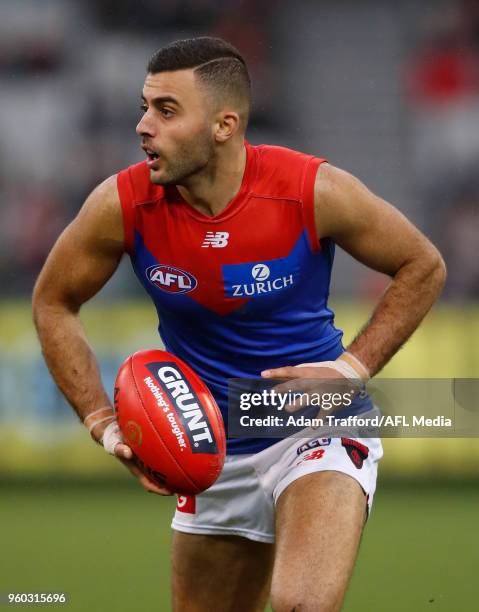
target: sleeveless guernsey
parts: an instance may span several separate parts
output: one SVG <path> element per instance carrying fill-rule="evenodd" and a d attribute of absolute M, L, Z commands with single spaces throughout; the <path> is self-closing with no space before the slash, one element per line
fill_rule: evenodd
<path fill-rule="evenodd" d="M 341 343 L 342 332 L 333 325 L 334 315 L 327 305 L 334 246 L 330 240 L 318 240 L 314 221 L 313 188 L 318 167 L 324 160 L 285 148 L 273 146 L 255 146 L 245 143 L 247 158 L 242 185 L 236 196 L 218 216 L 209 217 L 195 210 L 184 201 L 176 188 L 159 186 L 150 182 L 146 161 L 130 166 L 117 175 L 125 229 L 125 247 L 130 256 L 135 273 L 155 304 L 159 318 L 159 331 L 166 349 L 187 362 L 206 383 L 218 402 L 227 426 L 227 382 L 229 378 L 257 378 L 262 370 L 288 365 L 336 359 L 344 350 Z M 227 444 L 229 454 L 255 453 L 274 443 L 275 439 L 230 439 Z"/>

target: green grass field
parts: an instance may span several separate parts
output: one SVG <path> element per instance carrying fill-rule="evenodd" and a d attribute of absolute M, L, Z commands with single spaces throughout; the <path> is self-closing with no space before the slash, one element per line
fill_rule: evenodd
<path fill-rule="evenodd" d="M 169 523 L 174 501 L 146 494 L 132 481 L 94 483 L 38 481 L 26 482 L 11 480 L 1 485 L 1 532 L 0 591 L 45 591 L 66 592 L 71 596 L 67 609 L 86 612 L 166 611 L 170 610 L 168 562 L 170 535 Z M 479 506 L 478 482 L 458 483 L 423 483 L 387 482 L 380 486 L 372 516 L 366 528 L 358 562 L 344 609 L 348 612 L 442 611 L 465 612 L 476 610 L 479 596 L 477 519 Z"/>

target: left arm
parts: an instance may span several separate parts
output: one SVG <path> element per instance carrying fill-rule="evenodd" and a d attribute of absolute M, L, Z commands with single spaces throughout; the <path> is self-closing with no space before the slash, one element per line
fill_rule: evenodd
<path fill-rule="evenodd" d="M 438 297 L 443 287 L 446 275 L 444 262 L 439 252 L 427 238 L 394 207 L 372 193 L 357 179 L 342 170 L 323 164 L 318 171 L 315 186 L 315 209 L 317 230 L 320 238 L 329 237 L 356 259 L 370 268 L 389 275 L 392 281 L 376 306 L 370 319 L 350 345 L 348 351 L 357 357 L 369 370 L 371 376 L 377 373 L 400 348 L 417 328 Z"/>
<path fill-rule="evenodd" d="M 315 183 L 315 216 L 317 232 L 320 239 L 328 237 L 359 261 L 372 269 L 389 275 L 392 281 L 376 306 L 370 319 L 349 346 L 346 353 L 338 359 L 346 361 L 364 378 L 368 375 L 356 361 L 354 356 L 364 365 L 372 376 L 379 372 L 383 367 L 408 339 L 430 309 L 442 290 L 446 276 L 445 265 L 439 252 L 425 236 L 394 207 L 372 193 L 357 179 L 348 173 L 328 164 L 322 164 L 318 170 Z M 289 366 L 263 372 L 264 377 L 309 377 L 341 375 L 321 368 L 321 372 L 306 368 L 301 371 Z"/>

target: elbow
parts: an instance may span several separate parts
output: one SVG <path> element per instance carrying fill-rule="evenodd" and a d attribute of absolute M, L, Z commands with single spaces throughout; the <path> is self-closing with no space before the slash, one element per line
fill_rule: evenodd
<path fill-rule="evenodd" d="M 410 275 L 410 281 L 415 288 L 414 291 L 419 291 L 426 297 L 431 300 L 431 305 L 438 299 L 445 285 L 447 274 L 446 265 L 442 256 L 436 247 L 429 242 L 427 242 L 424 247 L 416 252 L 415 256 L 408 261 L 401 269 L 406 275 Z"/>
<path fill-rule="evenodd" d="M 42 287 L 41 283 L 37 280 L 33 290 L 32 297 L 32 316 L 35 327 L 39 330 L 43 316 L 43 314 L 48 306 L 48 300 L 46 299 L 45 292 Z"/>
<path fill-rule="evenodd" d="M 439 251 L 434 246 L 434 249 L 430 256 L 429 274 L 428 275 L 430 282 L 436 291 L 436 298 L 440 295 L 445 285 L 447 274 L 447 269 L 443 258 Z"/>
<path fill-rule="evenodd" d="M 51 289 L 48 283 L 44 282 L 41 277 L 37 281 L 33 290 L 32 297 L 32 316 L 34 324 L 39 334 L 42 329 L 50 324 L 52 317 L 58 316 L 61 312 L 65 310 L 65 305 Z"/>
<path fill-rule="evenodd" d="M 79 303 L 57 287 L 49 279 L 43 278 L 41 274 L 34 287 L 32 295 L 32 314 L 33 322 L 39 334 L 45 328 L 50 328 L 66 317 L 75 316 L 78 314 L 80 307 Z"/>

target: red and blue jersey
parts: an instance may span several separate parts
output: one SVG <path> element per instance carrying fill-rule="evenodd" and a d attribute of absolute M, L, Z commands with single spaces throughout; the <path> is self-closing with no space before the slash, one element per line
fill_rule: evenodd
<path fill-rule="evenodd" d="M 213 217 L 206 216 L 185 202 L 175 187 L 151 184 L 146 161 L 119 172 L 118 187 L 123 212 L 126 250 L 130 255 L 135 273 L 155 304 L 159 317 L 159 331 L 166 349 L 187 362 L 207 384 L 218 403 L 227 425 L 227 391 L 229 378 L 258 378 L 261 370 L 302 363 L 336 359 L 344 350 L 341 343 L 342 332 L 333 325 L 334 314 L 327 306 L 334 247 L 330 240 L 319 240 L 315 228 L 313 191 L 317 169 L 324 160 L 285 148 L 272 146 L 255 146 L 245 143 L 248 158 L 240 191 L 221 213 Z M 226 445 L 230 454 L 258 452 L 276 441 L 269 439 L 230 439 Z"/>

